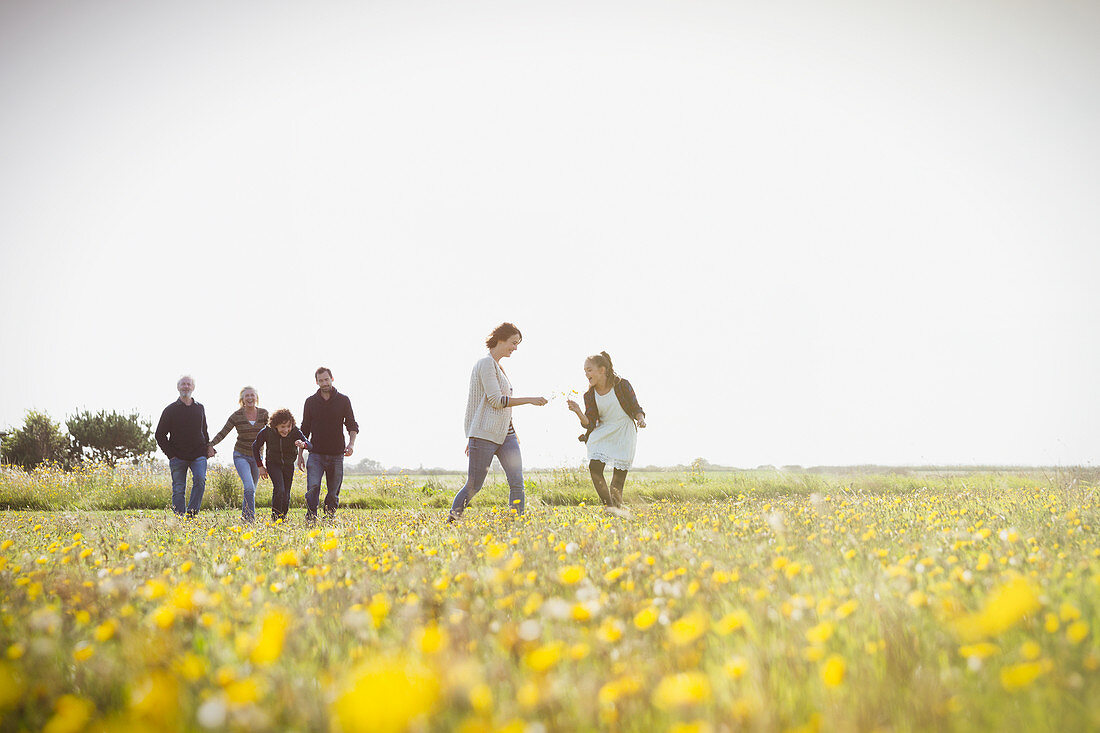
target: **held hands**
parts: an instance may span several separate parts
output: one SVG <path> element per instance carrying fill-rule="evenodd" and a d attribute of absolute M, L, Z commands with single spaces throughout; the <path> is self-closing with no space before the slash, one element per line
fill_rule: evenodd
<path fill-rule="evenodd" d="M 295 446 L 301 449 L 304 449 L 308 448 L 308 445 L 305 441 L 301 440 L 296 440 L 295 442 Z"/>
<path fill-rule="evenodd" d="M 298 470 L 304 472 L 305 470 L 305 459 L 304 455 L 299 455 L 297 462 L 297 466 Z"/>
<path fill-rule="evenodd" d="M 269 474 L 265 467 L 261 465 L 258 468 L 259 474 L 262 479 L 269 479 Z"/>
<path fill-rule="evenodd" d="M 353 455 L 354 449 L 354 445 L 349 443 L 346 448 L 344 452 L 344 456 L 349 457 Z"/>
<path fill-rule="evenodd" d="M 212 445 L 208 445 L 206 453 L 206 458 L 210 458 L 214 457 L 217 453 L 216 449 Z"/>

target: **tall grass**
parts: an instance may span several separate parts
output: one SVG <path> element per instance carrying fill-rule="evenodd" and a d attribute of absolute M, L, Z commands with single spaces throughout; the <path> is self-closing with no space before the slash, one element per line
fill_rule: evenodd
<path fill-rule="evenodd" d="M 1037 486 L 1060 490 L 1098 485 L 1096 472 L 1086 469 L 1045 469 L 990 472 L 821 473 L 776 471 L 705 472 L 694 466 L 684 472 L 631 472 L 624 495 L 628 505 L 668 501 L 706 501 L 736 499 L 748 496 L 810 495 L 814 493 L 875 494 L 909 494 L 932 488 L 960 493 L 977 492 L 995 502 L 998 492 Z M 171 478 L 166 468 L 155 464 L 110 466 L 92 462 L 68 472 L 55 465 L 45 465 L 28 472 L 16 467 L 0 467 L 0 508 L 15 510 L 85 510 L 164 509 L 171 504 Z M 463 475 L 422 476 L 384 475 L 376 476 L 345 476 L 340 505 L 350 508 L 445 508 L 466 479 Z M 566 467 L 528 474 L 525 481 L 528 501 L 556 507 L 599 503 L 586 468 Z M 203 509 L 231 509 L 241 507 L 242 491 L 240 479 L 231 467 L 213 466 L 208 470 Z M 475 503 L 506 504 L 508 491 L 503 474 L 493 472 Z M 304 507 L 305 473 L 296 472 L 291 493 L 291 507 Z M 271 507 L 271 482 L 261 480 L 256 493 L 257 507 Z"/>

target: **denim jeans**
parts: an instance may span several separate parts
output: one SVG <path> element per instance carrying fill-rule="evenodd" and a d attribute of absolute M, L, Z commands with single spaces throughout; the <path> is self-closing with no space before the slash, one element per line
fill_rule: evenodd
<path fill-rule="evenodd" d="M 515 434 L 508 434 L 503 444 L 497 444 L 491 441 L 474 437 L 469 439 L 469 461 L 467 482 L 456 495 L 451 510 L 451 516 L 456 518 L 460 517 L 475 495 L 481 490 L 493 457 L 497 456 L 506 474 L 509 486 L 509 506 L 519 514 L 523 514 L 525 506 L 525 498 L 520 448 Z"/>
<path fill-rule="evenodd" d="M 242 481 L 243 489 L 243 503 L 242 512 L 244 521 L 249 522 L 253 521 L 255 513 L 255 491 L 259 476 L 258 468 L 253 457 L 237 451 L 233 451 L 233 463 Z"/>
<path fill-rule="evenodd" d="M 288 513 L 290 496 L 294 475 L 294 464 L 285 465 L 273 462 L 269 462 L 267 469 L 272 485 L 272 520 L 285 519 Z"/>
<path fill-rule="evenodd" d="M 318 508 L 321 478 L 325 475 L 326 495 L 324 503 L 326 515 L 331 516 L 335 514 L 339 501 L 339 496 L 343 475 L 343 454 L 335 455 L 320 454 L 311 452 L 306 462 L 307 474 L 307 489 L 306 493 L 307 515 L 307 521 L 313 521 L 316 517 Z"/>
<path fill-rule="evenodd" d="M 205 483 L 207 468 L 207 458 L 203 456 L 190 461 L 178 458 L 170 458 L 169 463 L 172 480 L 172 503 L 174 512 L 178 515 L 182 515 L 186 512 L 190 517 L 196 515 L 200 508 L 205 488 Z M 192 472 L 193 484 L 190 501 L 185 506 L 186 484 L 186 479 L 188 468 Z"/>

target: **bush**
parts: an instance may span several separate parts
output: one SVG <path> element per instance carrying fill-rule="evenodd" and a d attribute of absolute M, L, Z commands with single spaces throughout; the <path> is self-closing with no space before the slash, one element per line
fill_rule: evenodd
<path fill-rule="evenodd" d="M 72 441 L 72 454 L 77 463 L 88 459 L 104 462 L 112 466 L 120 460 L 132 460 L 135 464 L 150 456 L 156 449 L 151 422 L 142 418 L 137 412 L 126 415 L 121 413 L 101 411 L 95 414 L 85 411 L 74 414 L 65 422 Z"/>
<path fill-rule="evenodd" d="M 211 508 L 226 508 L 241 507 L 243 500 L 243 489 L 237 471 L 220 466 L 214 466 L 207 473 L 207 489 L 214 489 L 203 497 L 208 501 Z"/>
<path fill-rule="evenodd" d="M 17 429 L 3 439 L 2 450 L 3 459 L 8 463 L 20 466 L 29 471 L 46 461 L 64 465 L 68 460 L 68 441 L 60 429 L 60 425 L 52 421 L 46 414 L 33 411 L 28 411 L 22 428 Z"/>

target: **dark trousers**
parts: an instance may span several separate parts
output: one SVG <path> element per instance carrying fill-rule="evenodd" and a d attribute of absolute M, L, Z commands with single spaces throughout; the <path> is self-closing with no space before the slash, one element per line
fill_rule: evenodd
<path fill-rule="evenodd" d="M 284 464 L 272 462 L 267 468 L 272 484 L 272 520 L 285 519 L 289 508 L 289 502 L 294 475 L 294 464 Z"/>
<path fill-rule="evenodd" d="M 626 477 L 628 472 L 614 468 L 610 490 L 606 482 L 604 474 L 606 464 L 597 460 L 591 460 L 589 466 L 591 475 L 595 488 L 605 506 L 622 507 L 622 500 Z"/>

